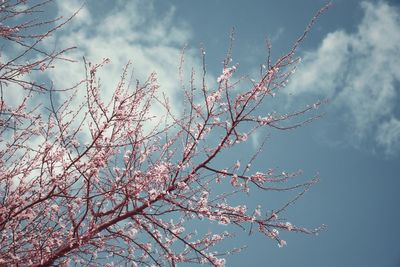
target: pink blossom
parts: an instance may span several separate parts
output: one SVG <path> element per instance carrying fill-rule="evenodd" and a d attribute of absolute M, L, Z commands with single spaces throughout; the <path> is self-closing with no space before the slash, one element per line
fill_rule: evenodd
<path fill-rule="evenodd" d="M 278 247 L 281 248 L 282 248 L 287 245 L 287 242 L 286 241 L 281 239 L 278 244 Z"/>
<path fill-rule="evenodd" d="M 231 178 L 231 181 L 230 182 L 232 186 L 236 187 L 238 184 L 238 176 L 237 174 L 233 174 Z"/>
<path fill-rule="evenodd" d="M 228 67 L 223 69 L 222 74 L 217 78 L 217 82 L 220 82 L 227 81 L 232 75 L 236 70 L 236 66 L 231 66 L 233 67 Z"/>
<path fill-rule="evenodd" d="M 52 206 L 51 204 L 51 209 L 56 212 L 57 212 L 61 209 L 60 208 L 57 204 L 53 204 Z"/>

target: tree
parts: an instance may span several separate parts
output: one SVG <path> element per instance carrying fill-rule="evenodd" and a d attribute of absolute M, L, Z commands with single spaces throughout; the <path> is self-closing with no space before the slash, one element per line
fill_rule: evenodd
<path fill-rule="evenodd" d="M 174 114 L 167 99 L 159 92 L 156 73 L 152 73 L 146 81 L 133 83 L 130 77 L 130 63 L 126 66 L 110 100 L 101 99 L 98 71 L 108 60 L 95 64 L 85 61 L 86 75 L 77 85 L 67 89 L 53 88 L 52 83 L 44 79 L 47 70 L 68 59 L 63 56 L 70 48 L 48 51 L 40 44 L 71 19 L 48 19 L 41 17 L 40 12 L 50 1 L 15 0 L 3 2 L 0 12 L 0 34 L 3 43 L 0 72 L 1 103 L 0 110 L 0 266 L 66 266 L 73 264 L 89 266 L 136 265 L 176 266 L 179 262 L 203 263 L 219 266 L 224 265 L 223 252 L 213 251 L 220 242 L 232 236 L 233 226 L 253 232 L 253 228 L 275 241 L 281 247 L 287 244 L 279 235 L 279 230 L 316 234 L 321 228 L 309 230 L 282 220 L 279 216 L 317 181 L 318 177 L 295 184 L 291 181 L 302 172 L 278 172 L 272 169 L 254 171 L 251 166 L 261 150 L 255 152 L 245 164 L 235 161 L 228 166 L 219 166 L 216 161 L 237 146 L 248 141 L 248 137 L 264 127 L 282 130 L 292 129 L 314 120 L 318 115 L 307 115 L 319 106 L 320 102 L 290 114 L 264 113 L 261 105 L 284 87 L 299 61 L 295 52 L 317 18 L 328 6 L 319 11 L 289 52 L 274 62 L 269 57 L 261 68 L 259 79 L 253 80 L 243 77 L 232 79 L 238 65 L 231 65 L 231 48 L 227 53 L 222 72 L 213 86 L 206 83 L 205 51 L 201 53 L 203 63 L 201 88 L 196 90 L 193 78 L 181 91 L 185 109 L 181 114 Z M 244 203 L 237 205 L 230 204 L 242 194 L 272 190 L 278 191 L 297 190 L 296 197 L 278 209 L 268 211 L 260 206 L 250 210 Z M 190 230 L 193 222 L 212 222 L 227 226 L 228 231 L 217 233 Z M 2 97 L 11 90 L 16 90 L 25 96 L 19 104 Z M 162 106 L 165 115 L 156 118 L 151 110 L 154 105 Z M 35 94 L 50 100 L 38 104 L 32 100 Z M 56 101 L 59 95 L 68 96 L 62 104 Z M 84 92 L 85 96 L 83 100 L 76 96 Z M 184 57 L 182 52 L 180 76 Z"/>

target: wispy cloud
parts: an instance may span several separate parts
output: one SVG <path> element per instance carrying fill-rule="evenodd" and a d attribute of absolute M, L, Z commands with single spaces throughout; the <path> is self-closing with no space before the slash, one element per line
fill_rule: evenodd
<path fill-rule="evenodd" d="M 82 7 L 77 17 L 73 20 L 52 39 L 50 45 L 75 46 L 79 47 L 74 51 L 68 57 L 76 60 L 80 63 L 69 63 L 58 64 L 52 72 L 51 77 L 57 87 L 64 88 L 71 87 L 73 83 L 83 79 L 84 69 L 82 61 L 83 56 L 88 60 L 95 63 L 101 62 L 103 58 L 108 58 L 112 61 L 99 72 L 102 86 L 102 96 L 107 99 L 112 93 L 121 75 L 122 69 L 130 60 L 133 66 L 135 79 L 145 81 L 152 72 L 156 72 L 161 91 L 171 99 L 172 107 L 179 110 L 180 101 L 173 102 L 175 96 L 179 93 L 181 88 L 179 83 L 178 70 L 182 48 L 189 42 L 192 36 L 191 30 L 184 21 L 176 20 L 174 5 L 162 12 L 155 9 L 155 1 L 117 1 L 107 5 L 110 9 L 98 12 L 98 8 L 105 8 L 105 6 L 95 6 L 97 3 L 89 3 L 83 6 L 81 1 L 75 0 L 73 1 L 57 1 L 59 14 L 66 17 L 72 14 Z M 195 49 L 187 49 L 185 53 L 186 77 L 190 76 L 190 68 L 194 67 L 200 70 L 200 64 L 199 51 Z"/>
<path fill-rule="evenodd" d="M 399 100 L 399 92 L 398 83 L 400 79 L 400 16 L 398 10 L 384 2 L 373 3 L 369 2 L 361 2 L 364 15 L 355 33 L 350 33 L 340 30 L 327 34 L 317 50 L 306 52 L 303 58 L 303 62 L 286 92 L 296 95 L 307 93 L 314 94 L 331 99 L 334 107 L 339 109 L 347 124 L 348 129 L 359 140 L 370 138 L 379 146 L 383 147 L 386 152 L 393 152 L 393 148 L 400 148 L 400 141 L 399 118 L 395 117 L 395 108 Z"/>
<path fill-rule="evenodd" d="M 85 6 L 83 1 L 77 0 L 70 0 L 68 1 L 59 1 L 57 2 L 58 12 L 58 16 L 61 17 L 68 17 L 75 13 L 77 13 L 76 14 L 74 18 L 74 23 L 69 25 L 71 27 L 80 27 L 84 25 L 88 25 L 92 24 L 93 21 L 88 9 Z"/>
<path fill-rule="evenodd" d="M 379 144 L 386 148 L 386 150 L 387 154 L 391 154 L 395 153 L 399 148 L 400 150 L 400 120 L 392 117 L 391 119 L 380 124 L 377 133 L 376 139 L 378 143 Z"/>

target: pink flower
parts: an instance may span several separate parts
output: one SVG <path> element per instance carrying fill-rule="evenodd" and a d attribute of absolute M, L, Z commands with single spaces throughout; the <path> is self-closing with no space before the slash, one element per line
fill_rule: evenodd
<path fill-rule="evenodd" d="M 238 182 L 238 176 L 239 175 L 235 174 L 234 175 L 233 174 L 230 182 L 234 187 L 237 186 Z"/>
<path fill-rule="evenodd" d="M 56 212 L 58 212 L 60 208 L 59 207 L 57 204 L 53 204 L 52 206 L 51 204 L 51 209 Z"/>
<path fill-rule="evenodd" d="M 226 81 L 231 77 L 233 73 L 236 70 L 236 66 L 232 66 L 232 67 L 225 68 L 223 69 L 223 73 L 217 78 L 217 82 L 221 82 Z"/>
<path fill-rule="evenodd" d="M 287 242 L 284 240 L 280 240 L 278 244 L 278 247 L 281 248 L 282 248 L 287 245 Z"/>
<path fill-rule="evenodd" d="M 150 200 L 155 200 L 157 196 L 157 191 L 155 189 L 151 189 L 150 191 L 149 189 L 149 194 Z"/>
<path fill-rule="evenodd" d="M 285 226 L 289 232 L 290 231 L 293 229 L 293 226 L 290 222 L 286 222 L 285 225 Z"/>

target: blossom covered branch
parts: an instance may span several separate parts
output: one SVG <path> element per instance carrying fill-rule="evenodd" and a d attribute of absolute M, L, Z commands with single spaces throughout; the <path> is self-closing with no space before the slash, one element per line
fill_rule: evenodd
<path fill-rule="evenodd" d="M 130 77 L 130 63 L 124 68 L 120 81 L 114 89 L 111 99 L 103 99 L 97 71 L 110 61 L 105 59 L 97 65 L 86 61 L 85 88 L 77 86 L 69 89 L 64 102 L 57 101 L 65 91 L 28 80 L 26 75 L 34 71 L 46 71 L 66 50 L 48 53 L 37 46 L 39 42 L 65 23 L 57 19 L 41 22 L 27 20 L 17 25 L 0 27 L 0 36 L 24 47 L 19 54 L 1 65 L 0 88 L 8 90 L 11 82 L 31 91 L 21 103 L 13 108 L 2 100 L 0 122 L 0 265 L 65 266 L 72 264 L 89 266 L 126 264 L 156 266 L 175 266 L 180 262 L 205 263 L 220 267 L 225 264 L 226 251 L 216 252 L 215 248 L 220 242 L 232 236 L 231 230 L 213 233 L 191 230 L 194 223 L 214 222 L 223 226 L 231 225 L 253 232 L 253 228 L 275 241 L 281 247 L 287 244 L 279 235 L 279 230 L 315 234 L 320 228 L 310 230 L 280 219 L 280 215 L 317 181 L 317 177 L 305 182 L 296 182 L 301 172 L 279 172 L 273 169 L 254 170 L 251 164 L 256 158 L 261 148 L 243 165 L 238 159 L 226 166 L 220 166 L 219 160 L 236 147 L 249 141 L 249 137 L 262 128 L 285 130 L 300 126 L 319 117 L 312 113 L 320 103 L 289 114 L 264 113 L 262 106 L 284 87 L 300 59 L 295 56 L 296 48 L 310 29 L 294 44 L 293 49 L 273 63 L 268 59 L 258 79 L 252 80 L 245 77 L 234 78 L 239 65 L 231 65 L 231 52 L 226 58 L 222 73 L 214 84 L 205 83 L 206 68 L 203 62 L 203 82 L 201 88 L 195 90 L 193 77 L 182 93 L 185 109 L 179 114 L 174 114 L 167 99 L 161 95 L 156 73 L 152 73 L 145 82 L 132 84 Z M 296 197 L 280 207 L 270 211 L 260 205 L 253 209 L 247 207 L 245 202 L 233 205 L 238 196 L 256 191 L 282 191 L 297 191 Z M 17 6 L 29 1 L 7 1 L 5 9 L 0 10 L 1 20 L 6 21 L 10 15 L 31 14 L 49 1 L 15 10 Z M 42 103 L 46 109 L 31 103 L 30 96 L 40 90 L 50 100 Z M 33 27 L 43 27 L 60 23 L 39 35 L 23 35 L 21 30 Z M 40 59 L 28 64 L 20 64 L 18 60 L 32 52 L 37 53 Z M 152 109 L 156 106 L 161 107 L 164 113 L 156 115 Z M 78 97 L 84 91 L 84 98 Z"/>

